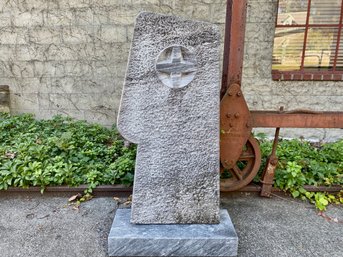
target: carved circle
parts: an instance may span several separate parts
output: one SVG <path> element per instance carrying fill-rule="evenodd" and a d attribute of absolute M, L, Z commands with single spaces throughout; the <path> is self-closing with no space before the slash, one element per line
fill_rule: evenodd
<path fill-rule="evenodd" d="M 159 78 L 163 84 L 171 88 L 181 88 L 187 86 L 194 78 L 197 69 L 196 65 L 197 65 L 195 54 L 186 47 L 177 45 L 173 45 L 163 50 L 159 55 L 156 62 L 156 72 Z"/>

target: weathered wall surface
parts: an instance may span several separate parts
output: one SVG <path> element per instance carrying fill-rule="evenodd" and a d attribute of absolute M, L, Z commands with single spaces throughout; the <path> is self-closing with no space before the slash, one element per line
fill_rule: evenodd
<path fill-rule="evenodd" d="M 13 113 L 32 112 L 39 118 L 48 118 L 55 114 L 63 114 L 100 123 L 109 126 L 115 123 L 127 63 L 135 16 L 141 11 L 151 11 L 168 14 L 173 14 L 189 18 L 212 22 L 220 26 L 223 36 L 225 16 L 225 0 L 20 0 L 0 0 L 0 84 L 9 84 L 11 92 L 11 108 Z M 343 110 L 343 82 L 272 82 L 271 77 L 271 62 L 275 15 L 277 0 L 248 0 L 248 17 L 243 82 L 243 88 L 251 109 L 278 109 L 281 104 L 287 109 L 306 108 L 321 110 Z M 333 139 L 343 136 L 341 130 L 305 130 L 307 137 Z M 304 131 L 297 130 L 285 133 L 286 136 L 305 136 Z"/>
<path fill-rule="evenodd" d="M 65 114 L 77 118 L 101 123 L 108 126 L 115 123 L 124 79 L 135 17 L 141 11 L 153 11 L 163 13 L 175 14 L 193 19 L 207 20 L 216 23 L 224 21 L 225 7 L 223 1 L 197 0 L 168 1 L 164 0 L 26 0 L 21 1 L 13 0 L 0 0 L 0 84 L 6 84 L 10 86 L 11 94 L 11 108 L 13 113 L 32 112 L 39 118 L 48 118 L 55 114 Z"/>

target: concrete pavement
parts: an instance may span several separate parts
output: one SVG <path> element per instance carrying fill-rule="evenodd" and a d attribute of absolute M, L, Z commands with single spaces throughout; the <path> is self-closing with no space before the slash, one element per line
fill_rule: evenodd
<path fill-rule="evenodd" d="M 81 257 L 85 256 L 102 257 L 107 257 L 107 237 L 115 212 L 118 207 L 117 202 L 110 197 L 96 198 L 82 204 L 79 210 L 75 210 L 72 206 L 68 206 L 68 197 L 59 197 L 32 195 L 25 196 L 0 192 L 0 257 L 12 257 L 16 256 L 25 257 L 31 256 L 40 257 L 54 256 L 59 257 Z M 222 207 L 228 209 L 239 237 L 239 257 L 265 257 L 273 256 L 302 257 L 310 256 L 327 257 L 343 257 L 343 223 L 329 222 L 322 217 L 318 216 L 313 206 L 305 202 L 295 200 L 288 197 L 274 197 L 270 199 L 261 198 L 253 194 L 241 193 L 222 197 Z M 330 207 L 326 215 L 343 221 L 343 207 Z"/>

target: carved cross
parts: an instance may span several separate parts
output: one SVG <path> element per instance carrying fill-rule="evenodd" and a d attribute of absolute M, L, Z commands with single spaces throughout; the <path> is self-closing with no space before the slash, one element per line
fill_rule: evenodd
<path fill-rule="evenodd" d="M 173 46 L 171 54 L 168 59 L 164 60 L 161 61 L 156 64 L 156 70 L 160 72 L 169 74 L 169 77 L 170 83 L 174 88 L 178 88 L 182 87 L 184 83 L 182 83 L 182 75 L 184 74 L 191 73 L 196 71 L 196 66 L 195 62 L 190 62 L 183 59 L 182 51 L 180 46 Z M 190 79 L 185 79 L 188 80 Z"/>

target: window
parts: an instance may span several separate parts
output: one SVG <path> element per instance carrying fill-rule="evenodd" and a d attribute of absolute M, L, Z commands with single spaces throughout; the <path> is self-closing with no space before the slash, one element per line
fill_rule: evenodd
<path fill-rule="evenodd" d="M 278 7 L 278 13 L 275 32 L 273 53 L 272 76 L 274 80 L 342 80 L 343 70 L 343 35 L 342 26 L 343 0 L 279 0 Z"/>

